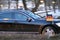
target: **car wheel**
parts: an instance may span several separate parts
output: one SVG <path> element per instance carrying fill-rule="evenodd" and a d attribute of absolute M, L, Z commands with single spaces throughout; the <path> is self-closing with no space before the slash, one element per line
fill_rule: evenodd
<path fill-rule="evenodd" d="M 49 37 L 57 35 L 56 34 L 56 29 L 54 27 L 48 26 L 46 27 L 44 27 L 41 32 L 42 35 L 49 36 Z"/>

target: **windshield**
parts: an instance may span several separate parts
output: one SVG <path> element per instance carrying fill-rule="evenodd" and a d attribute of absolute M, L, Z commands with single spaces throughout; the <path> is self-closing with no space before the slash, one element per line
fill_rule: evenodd
<path fill-rule="evenodd" d="M 41 18 L 41 17 L 29 11 L 27 11 L 29 16 L 33 17 L 35 19 Z"/>

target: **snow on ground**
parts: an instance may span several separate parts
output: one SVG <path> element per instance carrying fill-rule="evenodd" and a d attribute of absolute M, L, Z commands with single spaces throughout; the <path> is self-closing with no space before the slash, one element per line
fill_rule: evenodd
<path fill-rule="evenodd" d="M 20 32 L 7 32 L 3 31 L 1 32 L 0 30 L 0 40 L 60 40 L 60 34 L 57 34 L 57 35 L 53 37 L 47 38 L 47 36 L 44 36 L 43 34 L 43 36 L 39 34 L 30 34 L 32 33 L 28 34 L 24 33 L 20 34 Z"/>

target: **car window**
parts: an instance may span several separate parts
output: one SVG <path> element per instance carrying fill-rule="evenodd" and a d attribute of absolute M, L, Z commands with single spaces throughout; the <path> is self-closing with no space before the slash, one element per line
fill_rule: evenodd
<path fill-rule="evenodd" d="M 0 12 L 0 19 L 8 18 L 11 19 L 13 18 L 10 12 L 5 12 L 7 11 L 3 12 Z"/>
<path fill-rule="evenodd" d="M 27 17 L 25 15 L 21 14 L 15 14 L 15 19 L 18 19 L 22 21 L 27 19 Z"/>

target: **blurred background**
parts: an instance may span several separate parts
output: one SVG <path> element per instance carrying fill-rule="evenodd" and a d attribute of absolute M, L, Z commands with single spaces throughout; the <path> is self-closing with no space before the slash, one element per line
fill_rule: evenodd
<path fill-rule="evenodd" d="M 31 10 L 33 12 L 38 11 L 42 11 L 47 9 L 47 10 L 51 10 L 55 9 L 53 10 L 57 9 L 60 10 L 60 0 L 0 0 L 0 10 L 9 9 L 18 9 L 22 6 L 24 9 Z M 46 9 L 45 8 L 46 6 Z M 33 9 L 34 9 L 34 10 L 33 11 Z"/>
<path fill-rule="evenodd" d="M 58 15 L 60 18 L 59 12 L 60 14 L 60 0 L 0 0 L 0 10 L 15 9 L 21 9 L 22 8 L 24 10 L 29 10 L 35 13 L 36 14 L 42 16 L 40 15 L 44 16 L 48 13 L 50 13 L 54 15 L 54 17 Z M 55 15 L 55 13 L 56 13 L 56 14 Z"/>

